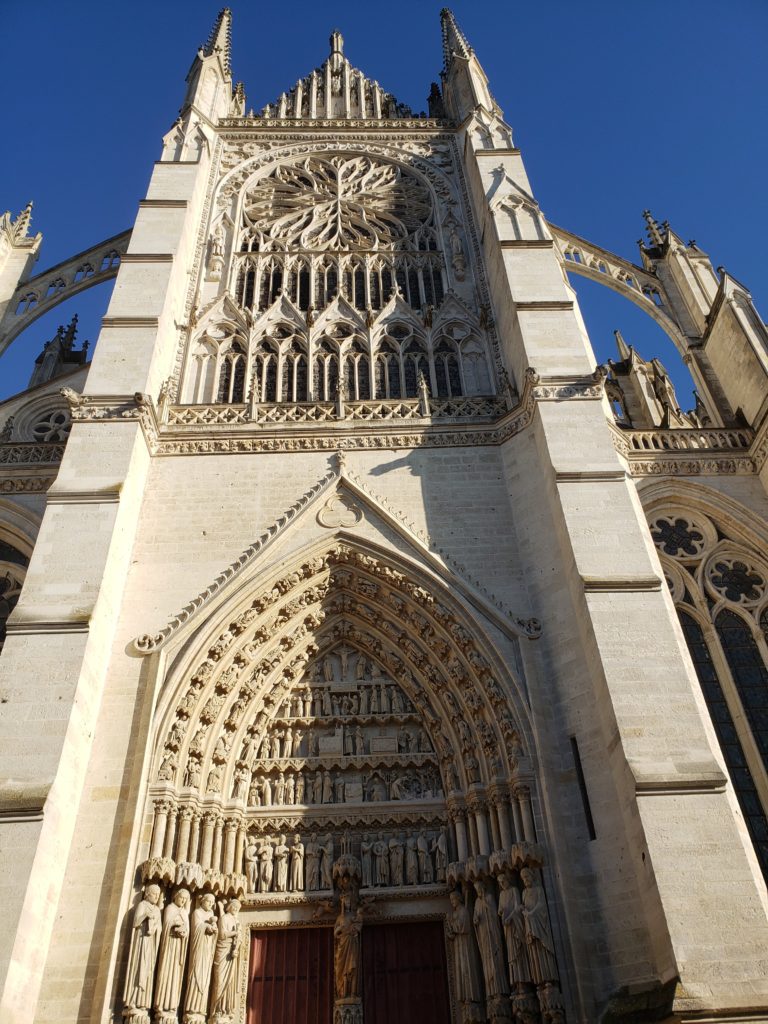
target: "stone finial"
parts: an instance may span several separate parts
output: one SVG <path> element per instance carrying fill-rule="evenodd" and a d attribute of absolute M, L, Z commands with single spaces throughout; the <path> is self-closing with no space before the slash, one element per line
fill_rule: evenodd
<path fill-rule="evenodd" d="M 466 38 L 459 28 L 452 11 L 444 7 L 441 11 L 441 24 L 443 47 L 444 67 L 447 71 L 455 54 L 467 59 L 472 55 L 473 51 Z"/>
<path fill-rule="evenodd" d="M 664 243 L 664 238 L 661 230 L 658 224 L 651 214 L 650 210 L 647 209 L 643 211 L 643 216 L 646 222 L 647 228 L 646 228 L 651 247 L 658 248 L 662 247 Z"/>
<path fill-rule="evenodd" d="M 225 7 L 220 11 L 208 37 L 206 44 L 201 48 L 202 56 L 207 57 L 220 54 L 226 75 L 231 74 L 231 38 L 232 12 L 230 8 Z"/>

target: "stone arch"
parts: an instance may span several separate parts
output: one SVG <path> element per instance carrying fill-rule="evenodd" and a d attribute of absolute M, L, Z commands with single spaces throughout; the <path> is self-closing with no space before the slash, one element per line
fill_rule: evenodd
<path fill-rule="evenodd" d="M 130 230 L 101 242 L 90 248 L 19 284 L 14 293 L 0 327 L 0 355 L 10 345 L 12 341 L 37 319 L 78 293 L 116 277 L 122 256 L 126 253 L 131 236 Z M 34 302 L 22 302 L 29 296 L 34 296 Z"/>
<path fill-rule="evenodd" d="M 164 871 L 191 884 L 187 873 L 204 871 L 209 885 L 221 874 L 230 890 L 239 892 L 243 846 L 248 828 L 257 828 L 249 788 L 257 770 L 263 770 L 263 743 L 273 723 L 283 724 L 286 696 L 304 686 L 308 667 L 345 644 L 353 656 L 368 659 L 404 695 L 429 742 L 412 762 L 435 767 L 435 798 L 413 818 L 426 815 L 434 828 L 446 826 L 450 816 L 452 855 L 460 860 L 535 839 L 530 803 L 530 725 L 516 680 L 491 649 L 490 641 L 449 592 L 409 571 L 400 559 L 340 538 L 329 547 L 325 541 L 263 577 L 254 597 L 252 585 L 242 585 L 212 619 L 189 632 L 167 674 L 156 714 L 148 801 L 154 807 L 153 840 L 143 875 L 162 878 Z M 386 806 L 365 805 L 365 825 L 407 820 L 407 811 L 393 806 L 396 796 L 378 797 Z M 345 827 L 356 818 L 343 804 L 336 804 L 326 813 L 310 807 L 313 827 Z M 177 871 L 179 839 L 174 830 L 184 821 L 182 864 L 189 862 L 190 830 L 198 829 L 195 850 L 205 851 L 196 867 Z M 270 827 L 296 828 L 297 816 L 307 812 L 307 800 L 300 807 L 279 808 L 269 816 Z M 357 770 L 377 771 L 371 749 L 355 756 Z M 269 756 L 289 772 L 297 767 L 280 749 Z M 230 832 L 229 842 L 215 831 L 215 821 Z M 344 754 L 330 764 L 337 777 Z M 178 825 L 169 833 L 169 813 Z"/>
<path fill-rule="evenodd" d="M 689 347 L 687 337 L 673 314 L 673 306 L 662 283 L 656 275 L 568 231 L 549 223 L 548 227 L 561 254 L 564 271 L 586 277 L 615 291 L 631 301 L 655 320 L 670 338 L 681 356 L 686 356 Z"/>

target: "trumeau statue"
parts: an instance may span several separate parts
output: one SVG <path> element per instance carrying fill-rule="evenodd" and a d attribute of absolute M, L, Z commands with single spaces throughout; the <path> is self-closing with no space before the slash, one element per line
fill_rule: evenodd
<path fill-rule="evenodd" d="M 164 908 L 163 921 L 153 1002 L 157 1020 L 175 1022 L 183 985 L 189 934 L 189 891 L 181 887 L 175 894 L 172 901 Z"/>
<path fill-rule="evenodd" d="M 192 913 L 191 935 L 184 1018 L 187 1024 L 204 1024 L 208 1009 L 209 995 L 218 928 L 216 916 L 214 912 L 215 898 L 213 894 L 207 893 L 200 898 L 200 906 Z"/>
<path fill-rule="evenodd" d="M 144 895 L 135 910 L 132 923 L 132 935 L 128 966 L 124 990 L 124 1016 L 138 1020 L 147 1019 L 146 1013 L 152 1005 L 153 980 L 162 924 L 161 910 L 158 905 L 161 893 L 160 886 L 152 884 L 146 887 Z M 133 1011 L 145 1011 L 137 1014 Z"/>
<path fill-rule="evenodd" d="M 470 912 L 458 891 L 454 890 L 449 894 L 452 910 L 447 916 L 446 923 L 448 937 L 453 946 L 458 998 L 460 1003 L 462 1024 L 485 1024 L 486 1019 L 483 1001 L 483 987 L 481 967 L 477 950 Z"/>
<path fill-rule="evenodd" d="M 234 898 L 225 906 L 223 902 L 218 903 L 218 929 L 214 956 L 211 992 L 211 1012 L 215 1021 L 230 1020 L 235 1011 L 237 998 L 238 964 L 242 938 L 238 916 L 240 909 L 240 902 Z"/>
<path fill-rule="evenodd" d="M 338 999 L 347 999 L 359 996 L 360 992 L 359 979 L 360 957 L 360 935 L 362 928 L 362 914 L 359 908 L 356 913 L 352 913 L 350 898 L 344 894 L 341 898 L 341 908 L 334 927 L 334 962 L 335 994 Z"/>

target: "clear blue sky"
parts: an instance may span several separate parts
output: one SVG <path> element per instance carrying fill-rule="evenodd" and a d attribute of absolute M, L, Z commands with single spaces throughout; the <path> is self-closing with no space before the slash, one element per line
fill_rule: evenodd
<path fill-rule="evenodd" d="M 768 313 L 768 285 L 762 242 L 768 235 L 766 171 L 768 164 L 768 2 L 764 0 L 645 0 L 641 2 L 542 0 L 532 5 L 503 0 L 456 0 L 452 10 L 483 64 L 523 154 L 536 195 L 549 219 L 635 261 L 645 206 L 700 246 L 750 288 L 764 319 Z M 0 73 L 6 144 L 0 171 L 0 208 L 16 212 L 31 198 L 35 200 L 34 227 L 45 234 L 39 270 L 131 225 L 161 144 L 183 98 L 185 75 L 217 12 L 219 4 L 195 0 L 131 0 L 125 3 L 0 0 L 5 54 Z M 235 78 L 244 80 L 248 107 L 260 108 L 326 58 L 330 30 L 340 28 L 350 60 L 416 110 L 424 109 L 426 96 L 441 67 L 439 3 L 397 0 L 376 4 L 346 0 L 269 4 L 234 0 L 233 63 Z M 654 323 L 623 298 L 578 277 L 574 281 L 599 360 L 614 354 L 612 331 L 618 327 L 645 356 L 658 355 L 675 372 L 674 349 Z M 42 319 L 18 339 L 0 363 L 0 398 L 23 387 L 42 344 L 73 311 L 81 312 L 82 336 L 95 340 L 109 293 L 103 287 L 81 295 Z M 681 405 L 692 405 L 686 379 L 678 376 Z"/>

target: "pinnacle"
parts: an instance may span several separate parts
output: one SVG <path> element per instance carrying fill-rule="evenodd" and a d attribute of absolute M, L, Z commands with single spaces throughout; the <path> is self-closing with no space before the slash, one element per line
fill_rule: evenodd
<path fill-rule="evenodd" d="M 664 243 L 664 236 L 661 231 L 667 232 L 669 228 L 668 222 L 665 221 L 660 228 L 658 224 L 651 214 L 650 210 L 647 209 L 643 211 L 643 216 L 646 222 L 648 237 L 652 247 L 657 248 L 661 248 Z"/>
<path fill-rule="evenodd" d="M 441 13 L 441 23 L 443 46 L 444 68 L 448 69 L 455 54 L 467 59 L 472 55 L 473 51 L 466 38 L 459 28 L 452 11 L 448 8 L 442 8 Z"/>
<path fill-rule="evenodd" d="M 209 35 L 207 42 L 202 48 L 203 55 L 208 57 L 218 53 L 221 57 L 225 72 L 229 75 L 231 71 L 231 36 L 232 12 L 230 8 L 224 7 L 219 13 Z"/>
<path fill-rule="evenodd" d="M 24 208 L 18 215 L 13 223 L 14 233 L 17 240 L 26 237 L 30 226 L 33 206 L 33 202 L 31 199 Z"/>

